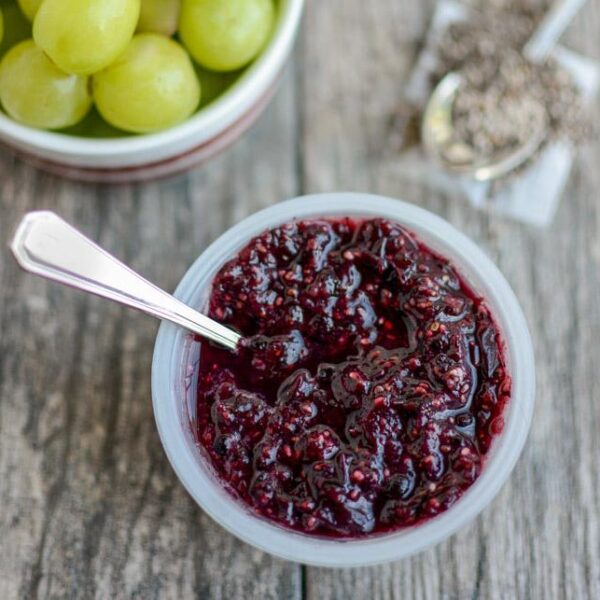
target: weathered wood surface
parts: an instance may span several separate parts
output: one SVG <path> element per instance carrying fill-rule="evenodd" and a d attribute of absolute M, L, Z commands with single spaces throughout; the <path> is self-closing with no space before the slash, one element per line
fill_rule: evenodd
<path fill-rule="evenodd" d="M 19 273 L 5 249 L 0 254 L 0 598 L 154 598 L 362 600 L 447 599 L 600 599 L 600 329 L 600 141 L 585 146 L 555 224 L 545 233 L 472 211 L 461 199 L 446 197 L 404 180 L 390 143 L 390 118 L 432 12 L 434 0 L 311 0 L 297 52 L 278 95 L 261 120 L 240 143 L 207 166 L 176 180 L 139 186 L 97 187 L 67 182 L 38 172 L 0 152 L 0 242 L 4 245 L 18 219 L 27 210 L 44 207 L 58 211 L 161 286 L 171 290 L 190 263 L 209 242 L 231 224 L 259 208 L 298 193 L 353 189 L 403 197 L 443 215 L 485 247 L 508 277 L 525 309 L 535 340 L 539 381 L 538 404 L 530 441 L 508 485 L 474 525 L 438 547 L 417 557 L 384 567 L 341 571 L 304 568 L 271 558 L 243 544 L 219 528 L 195 506 L 173 474 L 158 440 L 150 406 L 149 372 L 156 322 L 135 313 Z M 599 59 L 600 0 L 591 0 L 567 37 L 570 45 Z"/>

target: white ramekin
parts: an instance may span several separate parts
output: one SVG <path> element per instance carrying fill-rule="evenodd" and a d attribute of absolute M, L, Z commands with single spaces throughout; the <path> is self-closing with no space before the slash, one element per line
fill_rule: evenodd
<path fill-rule="evenodd" d="M 305 0 L 279 0 L 279 17 L 272 39 L 262 54 L 224 94 L 183 124 L 159 133 L 111 139 L 99 139 L 83 138 L 35 129 L 19 124 L 0 112 L 0 142 L 30 163 L 63 176 L 89 181 L 112 182 L 136 181 L 161 177 L 184 171 L 211 157 L 237 139 L 254 121 L 265 107 L 272 95 L 292 48 L 300 23 Z"/>
<path fill-rule="evenodd" d="M 172 465 L 184 485 L 195 500 L 212 518 L 236 536 L 254 546 L 279 557 L 307 564 L 331 567 L 345 567 L 374 564 L 399 559 L 415 553 L 441 541 L 467 524 L 492 500 L 508 477 L 520 455 L 530 427 L 535 397 L 535 381 L 533 348 L 525 319 L 515 295 L 499 270 L 474 243 L 441 218 L 416 206 L 392 199 L 362 194 L 337 193 L 301 197 L 269 207 L 244 220 L 217 239 L 193 264 L 176 290 L 176 297 L 195 307 L 204 307 L 210 291 L 211 282 L 219 268 L 251 239 L 265 230 L 296 218 L 343 215 L 382 216 L 405 225 L 433 248 L 452 261 L 477 293 L 485 298 L 497 321 L 505 339 L 508 365 L 513 379 L 512 399 L 506 410 L 504 431 L 494 442 L 480 477 L 452 508 L 427 522 L 398 532 L 354 541 L 341 541 L 314 537 L 290 531 L 258 517 L 223 489 L 195 441 L 191 427 L 195 411 L 196 366 L 200 349 L 183 330 L 166 323 L 161 324 L 155 347 L 152 371 L 153 406 L 160 437 Z"/>

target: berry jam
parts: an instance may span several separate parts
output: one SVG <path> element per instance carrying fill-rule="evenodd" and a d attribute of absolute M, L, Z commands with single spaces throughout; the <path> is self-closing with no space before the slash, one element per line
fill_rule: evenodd
<path fill-rule="evenodd" d="M 220 270 L 214 281 L 208 309 L 211 317 L 240 331 L 246 338 L 237 354 L 202 344 L 198 387 L 197 436 L 225 487 L 261 515 L 284 526 L 321 536 L 354 537 L 391 531 L 431 518 L 452 506 L 479 475 L 492 439 L 503 430 L 503 412 L 511 391 L 500 334 L 484 301 L 473 293 L 448 261 L 439 256 L 399 225 L 384 219 L 294 221 L 258 236 Z"/>

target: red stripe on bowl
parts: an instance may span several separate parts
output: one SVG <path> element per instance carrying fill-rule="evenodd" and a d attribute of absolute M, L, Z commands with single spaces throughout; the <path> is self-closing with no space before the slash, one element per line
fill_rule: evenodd
<path fill-rule="evenodd" d="M 115 168 L 92 168 L 78 167 L 44 159 L 4 143 L 5 147 L 27 163 L 47 172 L 63 177 L 79 181 L 110 184 L 147 181 L 159 179 L 181 174 L 205 162 L 230 146 L 245 133 L 263 112 L 274 94 L 281 78 L 279 74 L 265 94 L 240 118 L 222 132 L 211 139 L 189 150 L 163 160 L 133 167 Z"/>

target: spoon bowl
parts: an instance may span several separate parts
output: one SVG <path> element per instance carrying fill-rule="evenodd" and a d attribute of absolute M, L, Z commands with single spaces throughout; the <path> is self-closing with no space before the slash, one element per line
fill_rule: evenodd
<path fill-rule="evenodd" d="M 547 137 L 547 115 L 535 123 L 530 134 L 524 143 L 508 150 L 502 150 L 491 156 L 478 156 L 474 148 L 462 141 L 456 141 L 453 112 L 454 103 L 458 94 L 465 84 L 465 79 L 459 72 L 450 72 L 437 84 L 428 101 L 423 116 L 421 130 L 423 147 L 428 156 L 435 162 L 448 171 L 468 176 L 480 182 L 490 181 L 502 177 L 522 165 L 536 153 Z M 547 14 L 523 49 L 524 57 L 534 64 L 540 64 L 545 61 L 572 20 L 587 0 L 557 0 Z"/>
<path fill-rule="evenodd" d="M 478 157 L 474 149 L 464 142 L 456 141 L 454 134 L 453 113 L 454 102 L 464 83 L 464 78 L 460 73 L 450 72 L 437 85 L 428 103 L 423 116 L 422 129 L 422 143 L 427 154 L 439 165 L 453 172 L 470 176 L 477 181 L 483 182 L 499 178 L 519 167 L 535 153 L 547 137 L 547 117 L 537 121 L 528 139 L 524 144 L 513 149 L 505 150 L 490 157 Z"/>

